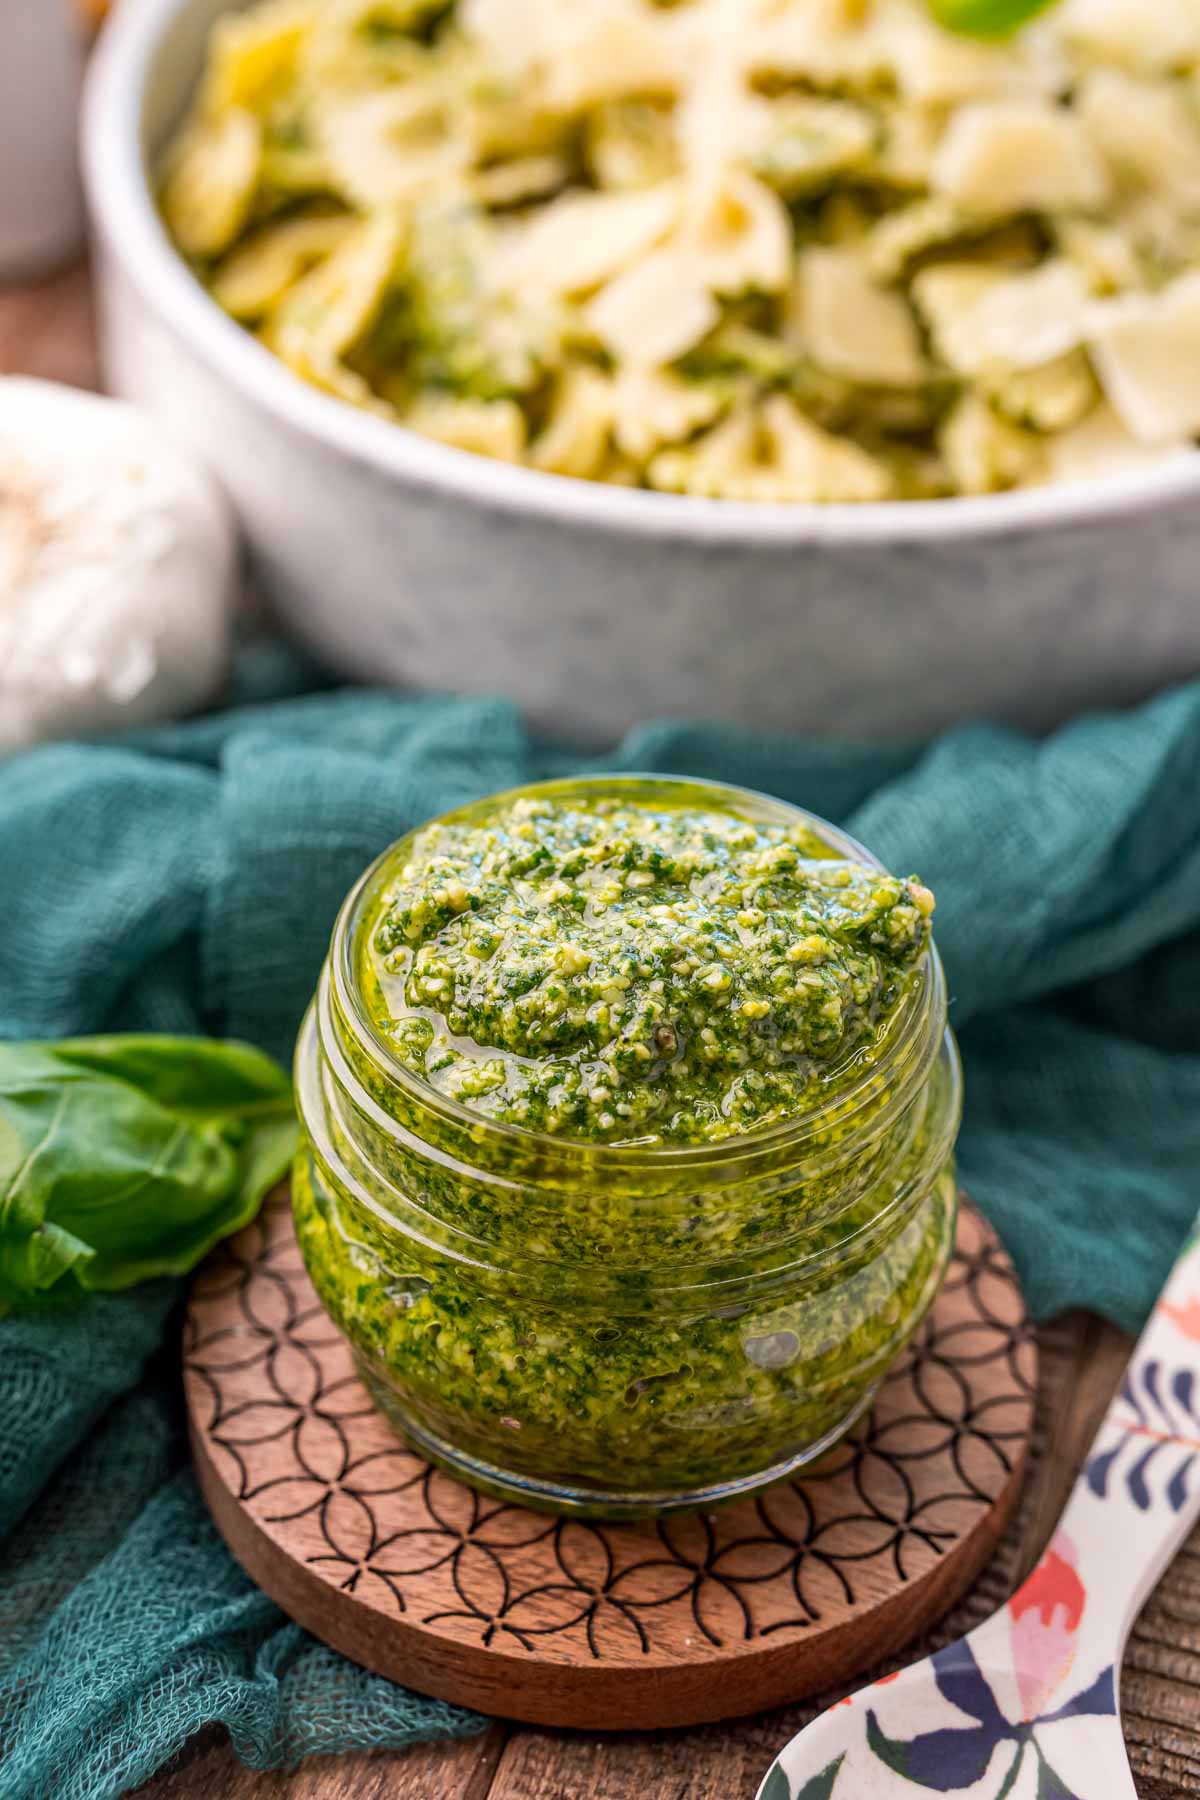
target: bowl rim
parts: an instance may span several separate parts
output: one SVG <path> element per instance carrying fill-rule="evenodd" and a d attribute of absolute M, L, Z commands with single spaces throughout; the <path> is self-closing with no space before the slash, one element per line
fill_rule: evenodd
<path fill-rule="evenodd" d="M 657 493 L 550 474 L 447 446 L 364 411 L 303 381 L 216 306 L 173 245 L 155 207 L 141 146 L 143 100 L 155 55 L 166 28 L 196 0 L 121 0 L 94 51 L 85 87 L 81 129 L 82 164 L 94 234 L 145 305 L 217 375 L 295 434 L 360 465 L 434 494 L 465 500 L 489 510 L 632 537 L 715 545 L 818 546 L 865 550 L 892 544 L 945 544 L 1111 522 L 1200 496 L 1200 451 L 1180 452 L 1153 472 L 984 496 L 864 503 L 754 503 Z"/>

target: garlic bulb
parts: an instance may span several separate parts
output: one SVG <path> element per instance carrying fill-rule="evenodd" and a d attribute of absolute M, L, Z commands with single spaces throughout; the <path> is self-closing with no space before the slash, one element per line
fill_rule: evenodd
<path fill-rule="evenodd" d="M 131 406 L 49 382 L 0 377 L 0 748 L 13 748 L 47 738 L 90 733 L 179 715 L 215 697 L 228 662 L 236 566 L 236 533 L 230 508 L 208 473 L 174 447 L 147 417 Z"/>

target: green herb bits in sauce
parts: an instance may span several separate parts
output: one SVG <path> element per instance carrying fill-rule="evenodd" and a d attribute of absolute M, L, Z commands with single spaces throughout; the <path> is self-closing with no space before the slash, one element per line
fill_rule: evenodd
<path fill-rule="evenodd" d="M 297 1054 L 298 1091 L 306 1138 L 293 1183 L 299 1240 L 320 1298 L 350 1341 L 375 1398 L 427 1454 L 488 1490 L 560 1511 L 620 1515 L 715 1503 L 775 1479 L 819 1453 L 859 1412 L 935 1294 L 953 1242 L 955 1195 L 951 1155 L 960 1107 L 958 1060 L 946 1028 L 944 982 L 931 939 L 932 894 L 916 878 L 894 878 L 834 828 L 789 806 L 732 788 L 653 777 L 604 777 L 545 784 L 464 808 L 403 839 L 372 868 L 346 902 Z"/>
<path fill-rule="evenodd" d="M 839 1061 L 868 1039 L 928 944 L 933 898 L 926 888 L 840 857 L 806 823 L 772 824 L 736 815 L 707 794 L 669 804 L 648 799 L 530 794 L 504 802 L 486 820 L 432 825 L 418 835 L 382 900 L 381 915 L 366 944 L 363 981 L 374 1023 L 404 1064 L 444 1093 L 486 1116 L 555 1135 L 604 1142 L 710 1143 L 796 1114 Z"/>

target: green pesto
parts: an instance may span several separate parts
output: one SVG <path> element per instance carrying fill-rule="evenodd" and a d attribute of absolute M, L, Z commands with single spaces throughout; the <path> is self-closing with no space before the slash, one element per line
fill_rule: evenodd
<path fill-rule="evenodd" d="M 300 1246 L 321 1300 L 352 1345 L 375 1397 L 397 1424 L 478 1483 L 561 1510 L 615 1512 L 700 1503 L 804 1459 L 849 1422 L 920 1320 L 942 1277 L 953 1236 L 958 1079 L 938 967 L 929 950 L 929 894 L 850 856 L 814 819 L 730 790 L 628 777 L 617 782 L 560 784 L 464 809 L 395 846 L 346 909 L 296 1063 L 307 1144 L 295 1167 L 294 1200 Z"/>
<path fill-rule="evenodd" d="M 374 1024 L 408 1068 L 454 1099 L 492 1118 L 558 1136 L 601 1142 L 713 1142 L 794 1116 L 850 1055 L 867 1055 L 879 1021 L 896 1006 L 928 938 L 932 897 L 924 887 L 842 859 L 805 824 L 771 825 L 723 808 L 610 798 L 525 796 L 504 804 L 485 822 L 432 825 L 416 837 L 380 898 L 378 922 L 367 932 L 362 977 Z"/>
<path fill-rule="evenodd" d="M 299 1241 L 320 1299 L 351 1344 L 375 1397 L 394 1421 L 524 1480 L 634 1495 L 685 1495 L 756 1476 L 810 1451 L 848 1423 L 904 1345 L 934 1296 L 950 1252 L 956 1208 L 952 1171 L 943 1170 L 914 1212 L 857 1257 L 832 1254 L 817 1274 L 760 1297 L 754 1284 L 675 1311 L 670 1294 L 631 1280 L 628 1293 L 593 1304 L 563 1299 L 552 1280 L 526 1279 L 495 1287 L 427 1246 L 380 1231 L 372 1215 L 302 1159 L 292 1188 Z"/>

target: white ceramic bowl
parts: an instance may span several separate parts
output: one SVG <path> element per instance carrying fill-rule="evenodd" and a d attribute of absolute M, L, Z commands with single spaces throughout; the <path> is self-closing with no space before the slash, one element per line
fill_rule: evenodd
<path fill-rule="evenodd" d="M 285 622 L 336 667 L 368 680 L 514 696 L 538 725 L 596 741 L 654 714 L 705 714 L 780 729 L 878 737 L 923 734 L 966 714 L 988 713 L 1039 729 L 1086 705 L 1127 702 L 1200 668 L 1200 452 L 1148 477 L 974 499 L 851 507 L 751 506 L 611 488 L 528 471 L 441 446 L 310 389 L 221 313 L 176 256 L 157 219 L 145 173 L 192 91 L 208 26 L 229 0 L 121 0 L 94 64 L 85 108 L 84 165 L 97 236 L 103 350 L 112 387 L 145 405 L 216 468 L 240 506 L 260 579 Z"/>

